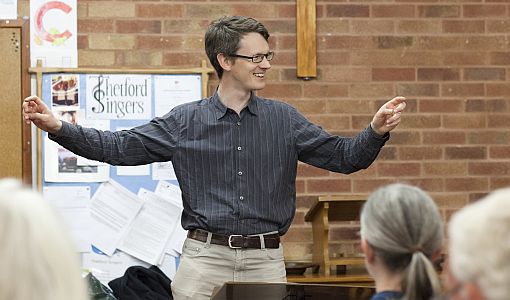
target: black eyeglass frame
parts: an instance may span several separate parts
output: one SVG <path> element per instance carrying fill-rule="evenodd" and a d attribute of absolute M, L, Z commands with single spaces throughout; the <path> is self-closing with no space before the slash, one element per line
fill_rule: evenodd
<path fill-rule="evenodd" d="M 265 57 L 267 61 L 271 61 L 274 57 L 274 52 L 272 51 L 267 52 L 269 53 L 263 54 L 259 54 L 252 56 L 247 56 L 235 54 L 228 55 L 231 57 L 235 57 L 249 59 L 254 63 L 260 63 L 262 62 L 264 57 Z"/>

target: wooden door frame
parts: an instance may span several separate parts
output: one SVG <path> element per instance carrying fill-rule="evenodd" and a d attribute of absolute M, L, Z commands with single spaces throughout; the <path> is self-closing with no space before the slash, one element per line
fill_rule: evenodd
<path fill-rule="evenodd" d="M 30 31 L 29 20 L 23 19 L 18 19 L 16 20 L 4 20 L 0 21 L 0 28 L 19 28 L 20 32 L 20 44 L 19 48 L 21 52 L 20 54 L 21 60 L 21 74 L 20 85 L 21 93 L 19 117 L 22 124 L 22 179 L 24 184 L 32 185 L 32 152 L 31 129 L 31 125 L 25 123 L 22 118 L 21 106 L 24 99 L 31 94 L 31 77 L 29 72 L 30 62 Z"/>

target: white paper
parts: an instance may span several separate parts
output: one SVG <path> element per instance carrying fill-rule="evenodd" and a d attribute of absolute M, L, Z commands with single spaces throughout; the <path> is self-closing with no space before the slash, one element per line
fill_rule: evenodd
<path fill-rule="evenodd" d="M 0 0 L 0 19 L 17 19 L 17 0 Z"/>
<path fill-rule="evenodd" d="M 158 196 L 154 193 L 143 188 L 142 187 L 137 195 L 144 200 L 144 205 L 132 223 L 127 233 L 118 247 L 121 250 L 131 255 L 148 263 L 155 265 L 159 262 L 164 252 L 169 236 L 173 231 L 180 214 L 181 209 L 171 202 Z"/>
<path fill-rule="evenodd" d="M 45 186 L 43 189 L 43 194 L 44 198 L 54 205 L 63 218 L 68 227 L 75 242 L 75 245 L 79 252 L 86 252 L 90 251 L 91 237 L 91 233 L 90 229 L 91 225 L 91 221 L 88 209 L 91 194 L 90 187 L 86 186 Z"/>
<path fill-rule="evenodd" d="M 173 164 L 169 161 L 165 162 L 157 162 L 152 164 L 152 179 L 155 180 L 173 180 L 177 179 L 173 166 Z"/>
<path fill-rule="evenodd" d="M 179 187 L 165 181 L 159 181 L 156 187 L 155 193 L 163 198 L 168 199 L 180 208 L 182 214 L 183 205 L 182 204 L 182 198 L 181 191 Z M 166 248 L 166 253 L 173 255 L 177 255 L 182 253 L 182 248 L 185 240 L 187 236 L 187 231 L 183 229 L 180 220 L 182 215 L 179 215 L 179 220 L 176 225 L 174 230 L 171 235 L 169 239 Z"/>
<path fill-rule="evenodd" d="M 201 75 L 159 75 L 154 76 L 155 84 L 155 116 L 158 117 L 162 116 L 169 112 L 175 106 L 188 102 L 199 100 L 202 98 L 201 93 L 202 88 L 201 83 Z"/>
<path fill-rule="evenodd" d="M 112 255 L 131 224 L 143 205 L 143 201 L 124 187 L 113 181 L 102 183 L 92 198 L 90 206 L 90 212 L 93 224 L 92 229 L 94 239 L 92 244 L 108 255 Z"/>
<path fill-rule="evenodd" d="M 86 95 L 87 99 L 86 108 L 86 115 L 88 119 L 114 119 L 118 120 L 149 119 L 152 117 L 152 87 L 151 75 L 119 74 L 112 74 L 108 75 L 98 74 L 86 74 Z"/>
<path fill-rule="evenodd" d="M 42 60 L 44 67 L 78 67 L 77 52 L 77 0 L 58 1 L 38 0 L 30 0 L 30 28 L 31 42 L 30 46 L 31 54 L 31 66 L 35 67 L 38 59 Z"/>
<path fill-rule="evenodd" d="M 137 266 L 150 267 L 150 265 L 127 254 L 117 250 L 112 256 L 107 256 L 96 251 L 82 254 L 82 267 L 87 270 L 88 270 L 102 283 L 107 286 L 110 281 L 117 278 L 122 277 L 127 269 L 132 266 Z"/>
<path fill-rule="evenodd" d="M 175 276 L 177 267 L 176 266 L 176 257 L 166 254 L 163 256 L 163 260 L 162 263 L 158 266 L 163 273 L 171 280 L 173 281 L 173 280 Z"/>
<path fill-rule="evenodd" d="M 176 185 L 170 183 L 166 181 L 158 181 L 158 182 L 156 186 L 155 193 L 159 196 L 169 200 L 175 204 L 182 209 L 183 209 L 182 198 L 182 194 L 180 188 Z"/>

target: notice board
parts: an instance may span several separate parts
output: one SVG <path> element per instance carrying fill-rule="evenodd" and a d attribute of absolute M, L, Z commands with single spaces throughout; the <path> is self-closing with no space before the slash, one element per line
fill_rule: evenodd
<path fill-rule="evenodd" d="M 97 234 L 97 229 L 92 237 L 89 224 L 96 224 L 94 216 L 110 214 L 100 221 L 104 223 L 113 220 L 121 222 L 124 217 L 114 216 L 121 209 L 112 207 L 131 198 L 131 205 L 138 206 L 140 200 L 132 197 L 137 195 L 146 203 L 151 200 L 150 196 L 158 190 L 162 193 L 174 193 L 173 198 L 180 193 L 171 162 L 154 163 L 142 166 L 114 166 L 89 160 L 72 153 L 48 138 L 47 133 L 39 131 L 38 148 L 39 166 L 38 179 L 45 198 L 54 202 L 69 223 L 79 250 L 82 254 L 82 265 L 89 270 L 105 284 L 110 280 L 122 276 L 126 268 L 132 265 L 157 265 L 171 277 L 175 270 L 179 254 L 179 244 L 171 245 L 173 237 L 183 237 L 182 232 L 176 233 L 178 229 L 168 232 L 164 222 L 152 225 L 151 231 L 129 230 L 132 237 L 159 233 L 159 237 L 151 237 L 155 246 L 147 246 L 147 242 L 121 242 L 117 249 L 109 244 L 116 239 L 118 235 Z M 125 130 L 149 122 L 152 118 L 165 115 L 175 106 L 188 102 L 206 98 L 208 74 L 213 70 L 205 68 L 182 70 L 113 70 L 83 69 L 46 69 L 39 67 L 31 70 L 37 74 L 39 95 L 57 117 L 64 121 L 83 126 L 112 131 Z M 180 219 L 180 211 L 175 216 L 176 209 L 159 209 L 165 212 L 163 218 Z M 111 199 L 112 210 L 102 209 L 97 202 L 106 207 Z M 139 204 L 141 208 L 135 217 L 141 215 L 147 204 Z M 161 246 L 164 254 L 150 253 Z M 166 247 L 159 242 L 169 237 Z M 145 216 L 146 220 L 154 218 Z M 144 226 L 143 220 L 138 222 Z"/>

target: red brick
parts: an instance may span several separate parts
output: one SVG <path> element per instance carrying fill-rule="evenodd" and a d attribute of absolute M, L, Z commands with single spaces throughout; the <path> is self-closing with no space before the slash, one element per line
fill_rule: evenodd
<path fill-rule="evenodd" d="M 351 128 L 350 123 L 349 117 L 341 117 L 337 115 L 310 115 L 309 118 L 312 122 L 322 127 L 326 130 L 331 132 L 332 133 L 336 130 L 342 130 L 349 129 Z"/>
<path fill-rule="evenodd" d="M 486 130 L 480 131 L 469 132 L 467 137 L 469 144 L 479 144 L 483 145 L 492 144 L 510 144 L 510 133 L 507 131 L 493 131 Z"/>
<path fill-rule="evenodd" d="M 397 129 L 393 131 L 392 130 L 389 142 L 392 145 L 417 145 L 421 144 L 421 140 L 419 132 L 412 131 L 412 132 L 408 131 L 404 131 Z"/>
<path fill-rule="evenodd" d="M 505 66 L 510 64 L 510 53 L 508 52 L 493 52 L 491 53 L 490 54 L 489 63 L 492 65 L 503 65 Z"/>
<path fill-rule="evenodd" d="M 419 96 L 428 97 L 439 96 L 439 84 L 429 83 L 426 84 L 422 83 L 403 83 L 397 85 L 397 94 L 408 96 Z"/>
<path fill-rule="evenodd" d="M 286 99 L 286 102 L 290 104 L 296 108 L 302 113 L 306 115 L 315 114 L 319 114 L 326 113 L 326 101 L 324 100 L 302 100 Z M 266 94 L 264 94 L 264 90 L 263 90 L 258 93 L 258 95 L 262 96 L 266 96 Z"/>
<path fill-rule="evenodd" d="M 351 192 L 352 188 L 351 187 L 351 180 L 331 179 L 317 180 L 319 179 L 310 179 L 306 181 L 306 186 L 307 192 L 312 193 L 320 194 L 337 193 L 342 193 Z"/>
<path fill-rule="evenodd" d="M 349 56 L 347 53 L 335 51 L 327 51 L 329 52 L 321 51 L 317 52 L 317 63 L 318 67 L 323 67 L 318 70 L 319 75 L 317 79 L 321 79 L 326 76 L 331 78 L 335 76 L 328 73 L 335 73 L 337 68 L 328 68 L 326 67 L 334 65 L 338 66 L 343 65 L 348 65 L 349 61 Z"/>
<path fill-rule="evenodd" d="M 161 33 L 162 29 L 161 21 L 154 21 L 150 20 L 146 21 L 141 20 L 133 21 L 127 21 L 117 20 L 116 23 L 116 32 L 121 33 Z"/>
<path fill-rule="evenodd" d="M 457 146 L 459 147 L 445 147 L 445 159 L 449 160 L 452 159 L 487 159 L 487 148 L 485 147 Z"/>
<path fill-rule="evenodd" d="M 444 59 L 443 64 L 448 65 L 486 65 L 489 60 L 488 54 L 479 52 L 449 52 L 444 54 Z"/>
<path fill-rule="evenodd" d="M 416 81 L 415 69 L 413 68 L 372 68 L 372 80 L 375 81 Z"/>
<path fill-rule="evenodd" d="M 411 18 L 415 17 L 415 9 L 414 5 L 407 5 L 403 4 L 397 5 L 377 5 L 373 4 L 371 7 L 371 17 L 380 18 Z"/>
<path fill-rule="evenodd" d="M 305 96 L 303 97 L 316 99 L 317 98 L 333 98 L 344 97 L 348 96 L 348 86 L 344 85 L 323 84 L 316 82 L 312 82 L 306 85 L 303 90 Z"/>
<path fill-rule="evenodd" d="M 445 178 L 445 187 L 446 191 L 461 191 L 465 192 L 470 191 L 487 191 L 488 187 L 488 180 L 485 176 L 481 178 Z"/>
<path fill-rule="evenodd" d="M 465 144 L 467 139 L 466 137 L 466 133 L 462 131 L 425 131 L 422 133 L 423 137 L 423 142 L 426 144 Z"/>
<path fill-rule="evenodd" d="M 491 191 L 496 189 L 507 188 L 510 186 L 510 177 L 501 177 L 497 176 L 499 177 L 491 177 L 490 180 L 490 189 Z"/>
<path fill-rule="evenodd" d="M 388 162 L 378 163 L 378 175 L 383 177 L 392 176 L 402 177 L 409 176 L 419 176 L 421 173 L 421 163 L 402 162 L 392 163 Z"/>
<path fill-rule="evenodd" d="M 510 159 L 510 146 L 492 146 L 494 147 L 489 147 L 489 157 L 492 159 Z"/>
<path fill-rule="evenodd" d="M 425 99 L 419 101 L 419 108 L 420 112 L 425 113 L 430 112 L 445 113 L 464 112 L 464 101 L 460 100 L 450 99 L 440 99 L 436 98 L 434 99 Z"/>
<path fill-rule="evenodd" d="M 477 96 L 481 96 L 485 95 L 485 88 L 483 83 L 446 83 L 442 85 L 441 89 L 442 93 L 441 96 L 450 96 L 448 97 L 455 96 L 453 97 L 466 96 L 470 97 Z"/>
<path fill-rule="evenodd" d="M 389 146 L 387 145 L 391 143 L 391 140 L 390 143 L 386 144 L 386 146 L 382 148 L 377 158 L 378 161 L 389 160 L 396 160 L 397 158 L 397 149 L 398 148 Z M 393 136 L 392 134 L 392 138 L 393 140 Z"/>
<path fill-rule="evenodd" d="M 429 50 L 454 50 L 459 49 L 463 46 L 464 39 L 460 37 L 438 36 L 426 36 L 422 37 L 419 37 L 417 40 L 416 48 L 420 49 Z"/>
<path fill-rule="evenodd" d="M 437 160 L 442 159 L 442 149 L 439 147 L 425 147 L 422 146 L 418 147 L 401 147 L 399 150 L 399 158 L 402 160 Z"/>
<path fill-rule="evenodd" d="M 493 114 L 495 115 L 491 115 L 488 119 L 488 127 L 491 128 L 510 128 L 510 116 L 507 114 L 497 114 L 499 115 Z"/>
<path fill-rule="evenodd" d="M 485 29 L 485 24 L 483 20 L 475 20 L 471 21 L 461 20 L 444 20 L 443 23 L 443 29 L 445 33 L 483 33 Z"/>
<path fill-rule="evenodd" d="M 502 5 L 476 4 L 478 5 L 463 5 L 463 16 L 469 18 L 481 18 L 502 17 L 506 17 L 506 6 Z"/>
<path fill-rule="evenodd" d="M 183 13 L 183 5 L 179 4 L 157 4 L 143 3 L 139 3 L 136 7 L 136 16 L 143 18 L 160 18 L 165 19 L 182 17 Z"/>
<path fill-rule="evenodd" d="M 468 171 L 467 163 L 463 162 L 456 162 L 443 161 L 439 162 L 425 162 L 423 165 L 424 174 L 426 175 L 438 177 L 461 176 L 465 176 L 468 174 L 467 169 Z"/>
<path fill-rule="evenodd" d="M 395 178 L 378 178 L 376 179 L 359 179 L 353 180 L 353 193 L 371 193 L 377 189 L 377 188 L 385 185 L 390 184 L 395 182 Z"/>
<path fill-rule="evenodd" d="M 402 20 L 396 20 L 396 34 L 421 34 L 419 35 L 427 34 L 440 34 L 442 31 L 442 27 L 441 23 L 437 22 L 436 20 L 424 19 L 411 19 L 409 20 L 406 19 Z M 419 37 L 417 37 L 417 41 L 423 40 Z"/>
<path fill-rule="evenodd" d="M 487 90 L 487 96 L 493 97 L 506 96 L 510 96 L 510 84 L 508 83 L 488 83 L 486 84 Z"/>
<path fill-rule="evenodd" d="M 465 114 L 463 115 L 449 115 L 444 117 L 443 121 L 443 125 L 445 128 L 470 129 L 474 129 L 485 128 L 487 123 L 486 119 L 484 115 L 470 114 Z"/>
<path fill-rule="evenodd" d="M 370 37 L 358 36 L 342 36 L 332 35 L 330 36 L 325 36 L 322 38 L 323 42 L 321 42 L 324 46 L 325 49 L 332 49 L 336 50 L 341 49 L 366 49 L 375 48 L 375 44 L 374 40 Z"/>
<path fill-rule="evenodd" d="M 419 114 L 421 115 L 413 115 L 411 118 L 411 115 L 402 117 L 404 118 L 400 124 L 399 123 L 399 128 L 419 128 L 423 129 L 428 128 L 439 128 L 441 125 L 441 117 L 436 114 L 437 115 L 423 115 Z"/>
<path fill-rule="evenodd" d="M 510 175 L 510 163 L 506 162 L 470 162 L 468 166 L 469 175 L 480 176 L 506 176 Z"/>
<path fill-rule="evenodd" d="M 424 190 L 428 193 L 433 192 L 443 192 L 444 190 L 444 183 L 442 178 L 410 178 L 403 181 L 406 183 L 412 185 L 417 186 Z"/>
<path fill-rule="evenodd" d="M 370 9 L 368 5 L 360 5 L 342 4 L 337 5 L 326 5 L 325 10 L 326 8 L 326 17 L 351 17 L 349 18 L 356 17 L 369 17 Z"/>
<path fill-rule="evenodd" d="M 113 20 L 95 19 L 78 19 L 78 31 L 80 34 L 87 33 L 103 33 L 112 32 L 114 31 Z"/>
<path fill-rule="evenodd" d="M 338 99 L 340 100 L 333 100 L 327 101 L 327 111 L 331 113 L 354 114 L 365 114 L 371 112 L 371 101 L 361 100 L 356 99 L 352 100 Z"/>
<path fill-rule="evenodd" d="M 460 12 L 461 8 L 457 5 L 418 5 L 418 13 L 419 17 L 432 18 L 455 18 L 460 16 Z"/>
<path fill-rule="evenodd" d="M 460 69 L 456 68 L 418 68 L 417 72 L 419 81 L 458 81 L 460 78 Z"/>

